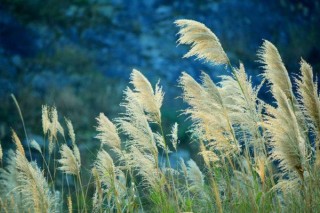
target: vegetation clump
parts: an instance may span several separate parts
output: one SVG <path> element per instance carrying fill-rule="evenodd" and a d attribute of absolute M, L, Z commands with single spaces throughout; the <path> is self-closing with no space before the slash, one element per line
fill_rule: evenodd
<path fill-rule="evenodd" d="M 224 65 L 232 73 L 223 76 L 218 84 L 214 83 L 208 74 L 202 72 L 199 82 L 184 71 L 179 79 L 179 86 L 182 90 L 182 98 L 189 107 L 182 112 L 192 123 L 189 129 L 192 141 L 199 146 L 199 154 L 203 160 L 202 166 L 191 159 L 186 162 L 181 158 L 176 166 L 171 166 L 170 154 L 178 151 L 178 123 L 173 124 L 171 132 L 165 133 L 163 129 L 161 110 L 164 94 L 159 81 L 154 87 L 139 70 L 132 70 L 130 86 L 124 91 L 124 99 L 121 105 L 126 111 L 112 121 L 101 112 L 97 118 L 97 138 L 101 144 L 91 168 L 85 170 L 81 165 L 81 152 L 76 143 L 76 137 L 71 120 L 65 119 L 68 135 L 60 123 L 56 107 L 42 106 L 42 124 L 45 141 L 49 144 L 42 148 L 35 140 L 28 141 L 28 146 L 41 154 L 43 164 L 28 160 L 22 144 L 16 133 L 12 131 L 12 138 L 17 148 L 15 152 L 11 151 L 6 153 L 7 165 L 0 170 L 1 209 L 5 212 L 90 212 L 291 212 L 320 212 L 320 147 L 319 143 L 320 127 L 320 102 L 317 83 L 314 79 L 312 67 L 301 58 L 301 72 L 292 83 L 276 47 L 270 41 L 264 41 L 258 53 L 259 60 L 263 65 L 263 80 L 260 86 L 253 86 L 242 62 L 238 67 L 233 67 L 217 36 L 203 24 L 192 20 L 176 20 L 176 24 L 180 29 L 178 43 L 191 45 L 191 50 L 183 57 L 195 57 L 213 65 Z M 264 81 L 268 84 L 275 101 L 273 105 L 267 104 L 257 96 Z M 90 171 L 91 177 L 89 183 L 83 183 L 83 173 Z M 62 176 L 62 187 L 58 187 L 58 175 Z M 297 93 L 292 90 L 294 83 L 297 87 Z M 3 155 L 0 145 L 0 162 Z M 60 151 L 55 153 L 55 147 Z"/>

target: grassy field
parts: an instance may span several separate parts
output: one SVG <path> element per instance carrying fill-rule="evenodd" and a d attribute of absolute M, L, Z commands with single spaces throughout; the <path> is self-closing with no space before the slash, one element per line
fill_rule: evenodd
<path fill-rule="evenodd" d="M 153 86 L 138 69 L 132 71 L 130 84 L 124 92 L 124 99 L 121 105 L 126 111 L 111 122 L 102 112 L 96 119 L 97 138 L 102 144 L 90 169 L 82 169 L 81 160 L 83 154 L 79 150 L 72 122 L 67 119 L 59 119 L 57 109 L 46 105 L 42 106 L 42 124 L 45 146 L 41 146 L 26 134 L 27 146 L 23 146 L 17 134 L 12 129 L 12 138 L 17 150 L 6 152 L 6 166 L 0 170 L 0 200 L 1 212 L 220 212 L 320 212 L 320 102 L 317 82 L 310 65 L 302 59 L 300 63 L 300 74 L 291 81 L 277 49 L 271 42 L 265 40 L 262 45 L 258 54 L 259 61 L 263 66 L 263 80 L 260 85 L 254 87 L 241 62 L 238 66 L 233 66 L 215 34 L 203 24 L 190 20 L 176 20 L 176 25 L 180 28 L 178 43 L 192 46 L 184 58 L 195 57 L 213 65 L 225 65 L 226 73 L 218 84 L 214 83 L 208 74 L 203 72 L 199 81 L 186 73 L 182 73 L 178 83 L 182 91 L 181 97 L 189 106 L 181 112 L 193 123 L 188 129 L 192 136 L 190 140 L 198 146 L 201 160 L 188 160 L 178 159 L 178 166 L 171 166 L 170 154 L 179 151 L 178 124 L 173 123 L 171 132 L 163 132 L 161 109 L 164 94 L 160 82 Z M 269 87 L 269 92 L 274 96 L 275 104 L 269 104 L 258 98 L 258 92 L 265 82 Z M 89 180 L 84 183 L 83 176 L 90 176 Z M 35 161 L 34 152 L 42 159 Z M 4 156 L 0 149 L 0 160 Z"/>

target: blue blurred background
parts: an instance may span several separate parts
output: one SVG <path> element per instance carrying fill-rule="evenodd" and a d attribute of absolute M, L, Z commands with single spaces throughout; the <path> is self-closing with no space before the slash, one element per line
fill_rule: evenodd
<path fill-rule="evenodd" d="M 10 127 L 14 128 L 23 137 L 22 126 L 16 109 L 10 96 L 11 92 L 16 96 L 25 119 L 28 133 L 41 141 L 41 104 L 55 105 L 60 113 L 73 121 L 80 145 L 86 143 L 86 147 L 99 143 L 94 139 L 96 122 L 95 117 L 102 111 L 109 117 L 114 119 L 122 109 L 119 105 L 122 98 L 122 91 L 128 85 L 130 73 L 133 68 L 140 70 L 154 84 L 160 79 L 165 91 L 165 100 L 162 112 L 166 131 L 169 135 L 169 128 L 176 120 L 180 125 L 180 139 L 187 142 L 185 116 L 176 117 L 185 106 L 178 97 L 182 92 L 177 86 L 177 79 L 183 70 L 196 77 L 203 70 L 210 74 L 216 82 L 219 76 L 227 72 L 222 67 L 212 67 L 190 59 L 182 59 L 183 54 L 187 52 L 188 47 L 176 45 L 178 29 L 172 23 L 177 19 L 183 18 L 196 20 L 204 23 L 217 35 L 235 67 L 241 60 L 257 85 L 261 80 L 258 76 L 261 72 L 260 64 L 256 62 L 257 58 L 256 53 L 264 38 L 273 42 L 278 48 L 287 67 L 290 72 L 298 72 L 300 57 L 302 57 L 313 66 L 315 72 L 320 71 L 320 5 L 319 1 L 259 0 L 200 0 L 196 1 L 186 0 L 57 0 L 0 0 L 0 141 L 10 141 Z M 259 96 L 270 101 L 270 94 L 265 94 L 266 87 Z"/>

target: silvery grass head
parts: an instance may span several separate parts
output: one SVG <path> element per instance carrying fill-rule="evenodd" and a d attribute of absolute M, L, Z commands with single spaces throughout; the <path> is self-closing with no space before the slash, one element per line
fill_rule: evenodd
<path fill-rule="evenodd" d="M 202 82 L 201 84 L 197 82 L 189 75 L 183 72 L 179 80 L 179 84 L 183 91 L 182 99 L 191 106 L 183 112 L 189 116 L 189 117 L 193 123 L 192 130 L 193 135 L 196 137 L 209 142 L 208 146 L 213 148 L 223 156 L 227 156 L 235 152 L 239 151 L 239 144 L 234 136 L 234 132 L 229 115 L 227 114 L 227 110 L 221 95 L 219 89 L 206 73 L 202 73 Z M 201 152 L 204 154 L 208 154 L 208 152 Z M 211 157 L 212 160 L 218 158 Z"/>
<path fill-rule="evenodd" d="M 58 202 L 57 198 L 54 193 L 51 192 L 47 182 L 40 169 L 34 164 L 30 163 L 20 151 L 17 151 L 15 161 L 16 162 L 18 186 L 17 190 L 21 193 L 22 199 L 22 204 L 25 209 L 29 209 L 30 211 L 39 212 L 56 212 L 57 202 Z"/>
<path fill-rule="evenodd" d="M 306 144 L 306 140 L 302 131 L 297 117 L 291 104 L 289 100 L 284 92 L 280 90 L 276 93 L 278 93 L 278 100 L 279 104 L 277 108 L 275 108 L 269 105 L 266 108 L 268 114 L 265 121 L 264 125 L 270 135 L 270 143 L 273 148 L 271 155 L 274 160 L 280 160 L 280 166 L 284 171 L 289 172 L 294 171 L 302 180 L 305 169 L 305 165 L 308 159 Z"/>
<path fill-rule="evenodd" d="M 316 79 L 314 82 L 313 72 L 312 67 L 305 61 L 301 58 L 300 67 L 300 76 L 296 78 L 296 82 L 298 89 L 297 88 L 298 94 L 298 99 L 300 107 L 308 122 L 308 125 L 311 129 L 315 137 L 315 141 L 316 159 L 315 164 L 316 168 L 320 168 L 320 101 L 318 93 L 318 84 Z"/>
<path fill-rule="evenodd" d="M 48 185 L 47 181 L 42 172 L 35 162 L 29 162 L 25 156 L 25 152 L 22 145 L 20 140 L 16 133 L 12 129 L 12 137 L 13 141 L 17 147 L 15 152 L 9 152 L 9 164 L 6 170 L 1 170 L 0 178 L 1 192 L 7 193 L 6 199 L 14 199 L 12 205 L 14 205 L 18 208 L 24 209 L 25 211 L 40 212 L 56 212 L 58 204 L 58 198 L 55 193 L 51 191 Z"/>
<path fill-rule="evenodd" d="M 162 105 L 164 93 L 163 94 L 162 89 L 159 85 L 159 81 L 156 85 L 154 91 L 150 83 L 146 77 L 139 71 L 135 69 L 134 68 L 131 74 L 131 83 L 134 87 L 133 90 L 136 96 L 144 110 L 147 113 L 148 119 L 151 123 L 152 122 L 160 124 L 161 122 L 161 114 L 160 109 Z"/>
<path fill-rule="evenodd" d="M 275 99 L 278 101 L 279 92 L 277 91 L 283 91 L 287 98 L 288 98 L 292 101 L 294 98 L 294 96 L 292 92 L 292 85 L 289 77 L 288 72 L 283 63 L 280 55 L 276 47 L 270 42 L 266 40 L 265 39 L 258 53 L 259 60 L 263 65 L 264 72 L 263 74 L 264 78 L 270 83 L 272 93 Z"/>
<path fill-rule="evenodd" d="M 58 131 L 64 138 L 64 130 L 61 125 L 58 118 L 58 113 L 56 108 L 54 107 L 49 107 L 45 105 L 43 106 L 42 107 L 42 126 L 44 135 L 47 135 L 48 133 L 49 141 L 49 151 L 50 155 L 53 151 L 55 146 L 55 141 L 57 141 L 57 135 Z"/>
<path fill-rule="evenodd" d="M 202 59 L 210 63 L 219 65 L 220 64 L 224 65 L 230 63 L 228 58 L 221 45 L 219 40 L 215 34 L 208 28 L 203 24 L 193 20 L 181 19 L 174 22 L 181 30 L 177 33 L 181 36 L 178 40 L 178 44 L 184 44 L 191 45 L 191 49 L 183 56 L 186 58 L 194 56 L 198 59 Z"/>
<path fill-rule="evenodd" d="M 98 139 L 99 139 L 102 145 L 104 144 L 108 146 L 110 148 L 114 150 L 119 153 L 121 152 L 121 140 L 118 134 L 118 131 L 116 126 L 102 113 L 100 113 L 98 117 L 96 119 L 98 123 L 98 125 L 96 128 L 96 130 L 100 133 L 95 137 Z"/>
<path fill-rule="evenodd" d="M 67 174 L 78 175 L 80 174 L 80 168 L 81 164 L 80 159 L 80 153 L 77 147 L 78 146 L 74 146 L 72 151 L 66 144 L 63 144 L 60 149 L 61 159 L 58 160 L 61 166 L 59 167 L 59 171 L 60 170 Z"/>
<path fill-rule="evenodd" d="M 302 109 L 307 118 L 310 122 L 311 126 L 316 133 L 318 138 L 320 135 L 319 136 L 320 124 L 320 102 L 318 94 L 318 86 L 317 81 L 314 82 L 313 72 L 312 68 L 305 60 L 301 59 L 300 66 L 300 76 L 296 78 L 296 83 L 298 87 L 297 92 L 298 90 L 298 95 L 301 106 Z"/>
<path fill-rule="evenodd" d="M 117 167 L 114 164 L 113 160 L 109 154 L 104 150 L 100 150 L 97 155 L 97 158 L 94 164 L 94 167 L 97 172 L 99 179 L 104 187 L 108 190 L 114 191 L 112 192 L 119 197 L 123 197 L 126 193 L 125 187 L 125 181 L 126 181 L 124 173 Z"/>

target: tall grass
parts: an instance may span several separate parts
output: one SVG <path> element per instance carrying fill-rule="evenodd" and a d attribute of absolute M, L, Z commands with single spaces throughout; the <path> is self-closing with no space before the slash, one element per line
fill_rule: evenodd
<path fill-rule="evenodd" d="M 130 85 L 124 92 L 124 99 L 121 105 L 126 111 L 112 121 L 101 112 L 97 118 L 97 138 L 100 142 L 100 147 L 90 169 L 84 169 L 81 163 L 82 154 L 76 143 L 76 135 L 70 120 L 65 119 L 67 130 L 61 125 L 56 107 L 42 106 L 42 124 L 45 144 L 42 148 L 35 140 L 31 140 L 28 147 L 40 153 L 43 163 L 28 160 L 22 144 L 17 134 L 12 130 L 12 138 L 17 150 L 5 152 L 3 156 L 0 144 L 0 159 L 2 167 L 0 171 L 1 212 L 206 212 L 320 212 L 320 147 L 319 143 L 320 127 L 320 103 L 317 83 L 314 78 L 311 66 L 302 59 L 300 74 L 292 83 L 277 48 L 270 41 L 264 41 L 258 53 L 259 60 L 264 67 L 262 84 L 254 87 L 242 63 L 237 68 L 232 65 L 219 40 L 213 32 L 201 23 L 191 20 L 179 20 L 175 22 L 180 29 L 178 43 L 191 45 L 191 50 L 183 56 L 188 58 L 193 56 L 213 65 L 225 65 L 226 73 L 217 84 L 212 81 L 209 75 L 203 72 L 198 80 L 183 72 L 179 80 L 179 86 L 182 90 L 182 98 L 189 106 L 181 112 L 193 123 L 189 129 L 192 141 L 199 146 L 199 154 L 203 161 L 197 163 L 191 159 L 186 162 L 181 158 L 177 167 L 171 167 L 170 154 L 179 150 L 178 123 L 173 124 L 171 132 L 164 132 L 161 109 L 164 93 L 159 82 L 153 87 L 146 77 L 138 70 L 132 70 Z M 275 100 L 274 104 L 268 104 L 258 98 L 259 89 L 266 81 Z M 90 173 L 90 181 L 83 184 L 83 173 Z M 293 93 L 293 84 L 297 85 L 297 92 Z M 28 156 L 34 160 L 38 158 Z"/>

